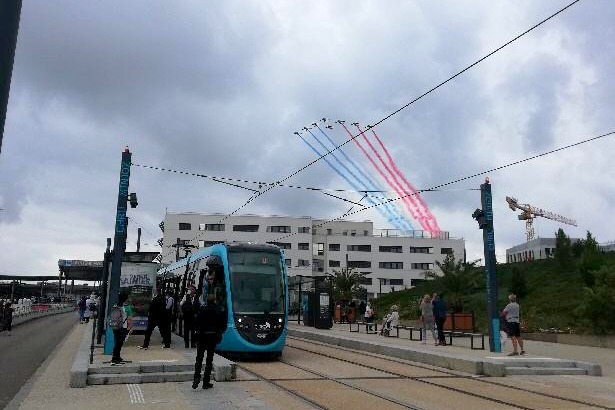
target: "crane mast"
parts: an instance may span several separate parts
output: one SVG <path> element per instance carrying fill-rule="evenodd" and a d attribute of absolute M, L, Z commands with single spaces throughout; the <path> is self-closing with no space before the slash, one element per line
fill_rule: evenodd
<path fill-rule="evenodd" d="M 514 211 L 519 210 L 523 211 L 518 216 L 518 220 L 526 220 L 526 233 L 527 241 L 534 239 L 535 232 L 533 224 L 534 217 L 542 217 L 562 223 L 574 226 L 578 226 L 575 220 L 542 209 L 528 204 L 520 204 L 517 199 L 507 196 L 506 200 L 509 205 L 510 209 Z"/>

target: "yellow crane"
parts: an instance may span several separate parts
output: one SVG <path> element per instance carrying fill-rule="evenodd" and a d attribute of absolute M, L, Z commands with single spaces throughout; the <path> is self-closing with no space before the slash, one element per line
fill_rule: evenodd
<path fill-rule="evenodd" d="M 520 204 L 516 198 L 508 197 L 507 195 L 506 200 L 513 211 L 519 210 L 523 211 L 518 215 L 518 220 L 526 220 L 526 233 L 527 241 L 534 239 L 535 230 L 533 224 L 533 219 L 537 217 L 541 217 L 574 226 L 578 226 L 575 220 L 536 207 L 529 204 Z"/>

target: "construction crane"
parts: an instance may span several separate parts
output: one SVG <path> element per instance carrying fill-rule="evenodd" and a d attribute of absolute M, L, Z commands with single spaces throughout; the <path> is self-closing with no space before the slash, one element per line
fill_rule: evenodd
<path fill-rule="evenodd" d="M 512 211 L 520 210 L 523 212 L 518 217 L 519 220 L 526 220 L 526 236 L 528 242 L 534 238 L 535 231 L 533 224 L 533 219 L 537 217 L 542 217 L 573 226 L 578 226 L 575 220 L 535 207 L 529 204 L 520 204 L 516 198 L 508 197 L 507 195 L 506 199 Z"/>

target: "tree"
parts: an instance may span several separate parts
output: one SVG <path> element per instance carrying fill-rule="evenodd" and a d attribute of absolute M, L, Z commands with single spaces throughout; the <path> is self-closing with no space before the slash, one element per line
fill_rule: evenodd
<path fill-rule="evenodd" d="M 353 268 L 344 268 L 340 270 L 333 270 L 333 286 L 334 298 L 339 301 L 342 300 L 351 300 L 361 294 L 363 289 L 360 285 L 360 279 L 366 274 L 359 273 Z"/>
<path fill-rule="evenodd" d="M 527 294 L 527 284 L 524 271 L 523 272 L 516 266 L 512 268 L 512 275 L 511 279 L 510 292 L 513 293 L 520 299 L 524 298 Z"/>
<path fill-rule="evenodd" d="M 595 334 L 605 334 L 615 332 L 615 266 L 604 266 L 591 273 L 594 278 L 594 282 L 593 286 L 585 288 L 581 305 L 577 308 L 575 312 L 581 325 L 590 330 Z"/>
<path fill-rule="evenodd" d="M 445 295 L 447 301 L 450 308 L 457 312 L 463 311 L 464 307 L 470 295 L 484 286 L 482 279 L 481 271 L 477 266 L 478 261 L 468 262 L 461 260 L 456 260 L 453 254 L 448 254 L 442 263 L 438 261 L 436 263 L 441 272 L 433 271 L 426 272 L 426 277 L 433 278 L 437 289 L 440 289 L 440 293 Z"/>
<path fill-rule="evenodd" d="M 594 283 L 594 276 L 591 272 L 599 269 L 603 262 L 603 256 L 600 250 L 598 243 L 589 231 L 587 230 L 586 239 L 578 242 L 582 242 L 582 250 L 577 267 L 580 275 L 585 285 L 591 287 Z"/>
<path fill-rule="evenodd" d="M 560 227 L 556 233 L 556 239 L 555 260 L 559 267 L 563 270 L 569 269 L 572 258 L 572 254 L 571 243 L 570 239 Z"/>

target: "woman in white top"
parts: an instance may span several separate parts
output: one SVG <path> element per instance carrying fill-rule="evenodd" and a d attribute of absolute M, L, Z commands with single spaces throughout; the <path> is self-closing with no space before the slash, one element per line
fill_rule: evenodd
<path fill-rule="evenodd" d="M 383 326 L 380 334 L 383 335 L 388 336 L 391 330 L 394 326 L 398 326 L 399 322 L 399 315 L 397 306 L 394 304 L 391 308 L 391 313 L 384 317 Z"/>
<path fill-rule="evenodd" d="M 420 305 L 421 312 L 422 330 L 422 344 L 426 344 L 426 331 L 430 330 L 434 341 L 437 346 L 438 343 L 435 329 L 434 320 L 432 299 L 430 295 L 426 294 L 423 298 Z"/>

